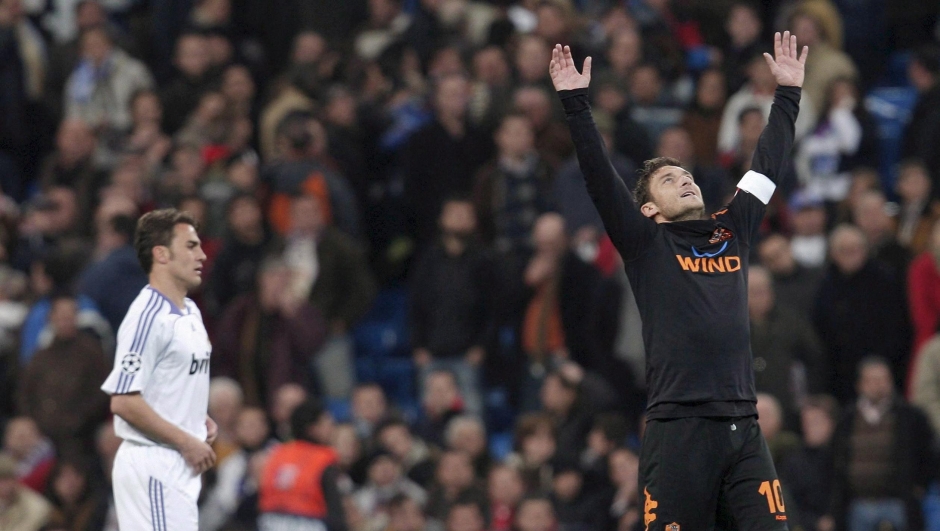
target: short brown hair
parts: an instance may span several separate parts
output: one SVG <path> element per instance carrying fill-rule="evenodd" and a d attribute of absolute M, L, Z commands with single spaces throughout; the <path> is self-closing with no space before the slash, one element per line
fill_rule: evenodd
<path fill-rule="evenodd" d="M 637 179 L 634 191 L 634 195 L 638 208 L 651 200 L 650 189 L 650 179 L 655 172 L 666 166 L 674 166 L 681 167 L 681 162 L 677 159 L 669 157 L 658 157 L 646 161 L 641 169 L 637 171 Z"/>
<path fill-rule="evenodd" d="M 192 216 L 179 210 L 170 208 L 152 211 L 141 217 L 138 221 L 134 240 L 134 244 L 140 264 L 146 273 L 150 274 L 153 264 L 153 248 L 157 246 L 165 246 L 169 247 L 172 241 L 175 226 L 179 224 L 187 224 L 198 230 L 198 225 Z"/>
<path fill-rule="evenodd" d="M 554 438 L 556 428 L 554 420 L 549 414 L 541 412 L 536 412 L 522 415 L 517 421 L 514 432 L 514 446 L 517 451 L 521 451 L 524 440 L 541 431 L 545 430 L 550 431 Z"/>

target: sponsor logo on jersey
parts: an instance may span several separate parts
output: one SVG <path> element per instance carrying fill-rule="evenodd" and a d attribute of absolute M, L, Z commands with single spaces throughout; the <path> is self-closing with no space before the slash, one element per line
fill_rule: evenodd
<path fill-rule="evenodd" d="M 204 373 L 208 374 L 209 370 L 209 354 L 207 351 L 206 357 L 197 359 L 195 353 L 192 354 L 191 362 L 189 372 L 190 375 L 194 375 L 198 373 Z"/>
<path fill-rule="evenodd" d="M 677 254 L 676 257 L 682 269 L 687 272 L 696 273 L 729 273 L 741 270 L 741 260 L 739 256 L 697 257 L 687 257 Z"/>

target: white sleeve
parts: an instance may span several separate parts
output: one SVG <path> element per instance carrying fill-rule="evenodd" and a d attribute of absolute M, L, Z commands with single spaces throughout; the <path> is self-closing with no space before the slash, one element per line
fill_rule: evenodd
<path fill-rule="evenodd" d="M 163 320 L 159 318 L 165 302 L 162 296 L 155 293 L 144 307 L 142 311 L 127 315 L 119 331 L 113 369 L 100 389 L 109 394 L 126 394 L 142 391 L 149 380 L 160 357 L 165 349 L 168 341 L 163 325 Z"/>

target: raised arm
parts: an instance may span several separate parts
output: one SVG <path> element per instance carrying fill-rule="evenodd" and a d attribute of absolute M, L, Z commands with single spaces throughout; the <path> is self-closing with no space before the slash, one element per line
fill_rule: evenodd
<path fill-rule="evenodd" d="M 612 241 L 625 261 L 633 260 L 642 252 L 655 230 L 655 223 L 641 214 L 630 192 L 612 165 L 604 142 L 593 120 L 587 94 L 591 73 L 591 57 L 585 60 L 582 73 L 578 72 L 571 55 L 570 48 L 556 45 L 553 51 L 550 70 L 553 83 L 562 101 L 580 166 L 586 182 L 586 187 Z"/>
<path fill-rule="evenodd" d="M 786 31 L 781 35 L 778 31 L 775 35 L 774 51 L 775 57 L 765 52 L 764 56 L 778 84 L 767 125 L 760 137 L 750 169 L 765 176 L 775 183 L 779 185 L 785 163 L 789 158 L 794 141 L 795 123 L 798 115 L 801 90 L 804 78 L 805 64 L 808 53 L 808 47 L 804 46 L 802 54 L 798 58 L 797 38 Z"/>

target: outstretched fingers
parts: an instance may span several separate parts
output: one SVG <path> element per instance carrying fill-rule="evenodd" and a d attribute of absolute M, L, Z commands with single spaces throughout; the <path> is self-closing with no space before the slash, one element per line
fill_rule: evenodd
<path fill-rule="evenodd" d="M 565 67 L 575 67 L 571 52 L 570 47 L 566 45 L 563 50 L 563 53 L 565 61 Z"/>
<path fill-rule="evenodd" d="M 768 53 L 763 53 L 763 55 L 772 73 L 776 73 L 777 65 L 773 57 Z"/>
<path fill-rule="evenodd" d="M 783 54 L 783 48 L 781 34 L 780 32 L 776 32 L 774 36 L 774 55 L 773 57 L 777 58 L 781 58 Z M 764 55 L 769 55 L 768 53 Z"/>
<path fill-rule="evenodd" d="M 805 65 L 807 59 L 808 53 L 808 46 L 804 46 L 801 54 L 799 58 L 799 61 L 801 65 Z"/>
<path fill-rule="evenodd" d="M 592 62 L 592 57 L 587 57 L 584 62 L 583 66 L 582 75 L 590 79 L 591 72 Z"/>

